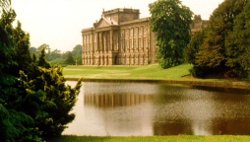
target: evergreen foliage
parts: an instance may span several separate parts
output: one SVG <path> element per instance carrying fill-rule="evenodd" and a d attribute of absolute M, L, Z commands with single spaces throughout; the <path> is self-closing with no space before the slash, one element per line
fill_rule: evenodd
<path fill-rule="evenodd" d="M 22 29 L 21 27 L 21 23 L 19 22 L 18 22 L 17 26 L 14 30 L 13 28 L 13 33 L 14 47 L 16 48 L 15 51 L 17 55 L 16 55 L 14 60 L 18 61 L 17 62 L 18 68 L 17 70 L 24 70 L 28 69 L 29 63 L 31 62 L 31 58 L 29 52 L 30 43 L 29 42 L 29 34 L 25 33 Z"/>
<path fill-rule="evenodd" d="M 81 85 L 81 81 L 80 80 L 74 89 L 64 83 L 66 82 L 62 74 L 62 67 L 52 67 L 46 62 L 42 62 L 46 60 L 44 59 L 46 55 L 42 54 L 41 55 L 37 64 L 33 64 L 32 70 L 26 74 L 24 72 L 20 72 L 21 76 L 20 77 L 20 86 L 25 90 L 24 95 L 26 99 L 25 100 L 22 105 L 23 107 L 23 111 L 25 112 L 34 118 L 35 124 L 38 128 L 44 138 L 51 138 L 56 137 L 61 135 L 62 131 L 66 128 L 66 124 L 70 122 L 74 119 L 74 114 L 69 114 L 74 105 L 76 101 L 76 96 L 79 92 Z M 27 103 L 32 102 L 34 103 Z"/>
<path fill-rule="evenodd" d="M 157 1 L 150 5 L 150 11 L 152 15 L 151 18 L 151 26 L 153 31 L 156 32 L 158 49 L 158 60 L 162 68 L 167 68 L 178 65 L 183 62 L 183 51 L 185 47 L 186 47 L 190 40 L 191 35 L 191 31 L 190 26 L 192 22 L 192 13 L 189 8 L 181 4 L 181 1 L 177 0 L 157 0 Z"/>
<path fill-rule="evenodd" d="M 19 90 L 17 77 L 19 76 L 18 71 L 19 66 L 18 65 L 19 61 L 15 60 L 17 59 L 16 47 L 15 49 L 16 42 L 14 41 L 19 41 L 18 37 L 15 36 L 15 30 L 12 26 L 12 22 L 14 21 L 15 17 L 15 12 L 9 8 L 9 11 L 3 10 L 0 21 L 0 55 L 1 53 L 0 60 L 1 60 L 0 65 L 0 141 L 7 141 L 5 142 L 12 141 L 38 141 L 41 139 L 35 135 L 36 131 L 33 126 L 33 122 L 32 118 L 23 112 L 18 110 L 15 105 L 20 102 Z"/>
<path fill-rule="evenodd" d="M 34 141 L 41 141 L 46 138 L 52 138 L 60 135 L 66 126 L 66 124 L 74 119 L 74 114 L 71 114 L 70 112 L 75 103 L 77 94 L 79 94 L 80 80 L 74 89 L 65 84 L 65 80 L 62 74 L 62 69 L 59 67 L 51 67 L 44 58 L 45 54 L 43 49 L 37 62 L 35 55 L 32 59 L 29 53 L 29 35 L 24 32 L 21 28 L 21 24 L 19 22 L 16 28 L 13 28 L 12 23 L 15 19 L 15 11 L 8 7 L 2 9 L 0 21 L 0 90 L 0 141 L 8 142 L 21 141 L 19 142 Z M 1 6 L 8 6 L 4 1 L 0 1 Z"/>

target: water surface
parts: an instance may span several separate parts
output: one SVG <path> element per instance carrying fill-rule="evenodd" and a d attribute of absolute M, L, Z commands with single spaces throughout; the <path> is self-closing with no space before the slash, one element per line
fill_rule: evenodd
<path fill-rule="evenodd" d="M 250 91 L 233 89 L 221 89 L 200 87 L 196 87 L 180 85 L 173 85 L 157 83 L 148 83 L 94 82 L 86 82 L 81 89 L 76 105 L 73 110 L 76 115 L 75 119 L 64 132 L 64 134 L 71 135 L 111 136 L 143 136 L 166 135 L 177 135 L 181 134 L 194 135 L 220 135 L 224 134 L 241 135 L 250 135 Z M 73 84 L 76 82 L 69 82 L 69 84 Z"/>

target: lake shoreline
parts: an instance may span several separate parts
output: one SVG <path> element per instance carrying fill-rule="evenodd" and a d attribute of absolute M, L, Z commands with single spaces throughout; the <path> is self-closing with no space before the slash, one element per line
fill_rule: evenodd
<path fill-rule="evenodd" d="M 174 80 L 162 80 L 144 79 L 107 79 L 89 78 L 82 78 L 83 82 L 142 82 L 153 83 L 157 83 L 176 84 L 180 84 L 192 86 L 209 87 L 221 88 L 230 89 L 245 89 L 250 90 L 250 84 L 249 82 L 241 81 L 220 80 L 213 81 L 213 80 L 198 79 L 186 80 L 182 79 Z M 68 81 L 77 81 L 81 78 L 72 78 L 66 77 L 65 79 Z"/>
<path fill-rule="evenodd" d="M 137 137 L 133 136 L 129 137 L 107 137 L 81 136 L 63 136 L 54 140 L 48 141 L 51 142 L 67 142 L 71 141 L 78 142 L 86 141 L 97 142 L 103 141 L 116 142 L 142 142 L 140 141 L 146 142 L 150 142 L 163 141 L 167 142 L 169 141 L 188 142 L 212 142 L 229 142 L 227 141 L 248 142 L 250 139 L 250 137 L 248 136 L 234 136 L 230 135 L 216 136 L 194 136 L 184 135 L 180 135 L 178 136 L 162 136 L 142 137 Z"/>

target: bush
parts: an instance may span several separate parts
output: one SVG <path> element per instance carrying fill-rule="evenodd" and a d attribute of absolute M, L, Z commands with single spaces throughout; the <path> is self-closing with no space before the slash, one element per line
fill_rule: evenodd
<path fill-rule="evenodd" d="M 37 64 L 33 64 L 32 70 L 26 73 L 24 72 L 20 72 L 20 87 L 24 89 L 23 97 L 25 98 L 22 105 L 23 107 L 23 111 L 29 115 L 33 118 L 35 122 L 35 126 L 38 128 L 41 133 L 42 137 L 48 139 L 60 136 L 63 131 L 66 127 L 66 124 L 70 122 L 74 119 L 75 115 L 70 113 L 75 103 L 77 95 L 81 86 L 81 79 L 73 89 L 69 85 L 65 85 L 66 81 L 63 76 L 61 67 L 51 67 L 48 63 L 39 61 L 38 60 Z M 39 60 L 44 60 L 44 57 L 40 57 Z M 42 53 L 41 56 L 45 56 Z M 44 64 L 38 64 L 42 62 Z"/>

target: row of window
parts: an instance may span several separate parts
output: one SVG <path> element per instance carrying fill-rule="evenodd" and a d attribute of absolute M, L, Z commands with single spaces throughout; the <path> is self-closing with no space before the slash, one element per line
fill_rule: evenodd
<path fill-rule="evenodd" d="M 122 28 L 118 36 L 118 32 L 113 32 L 113 38 L 112 40 L 113 44 L 113 48 L 112 50 L 111 46 L 110 39 L 111 35 L 110 31 L 102 32 L 103 33 L 88 34 L 83 36 L 83 47 L 84 52 L 93 51 L 102 51 L 114 50 L 118 50 L 119 46 L 118 46 L 120 42 L 120 44 L 121 50 L 125 51 L 130 49 L 137 48 L 147 48 L 149 43 L 148 44 L 148 40 L 150 36 L 150 32 L 149 26 L 139 26 L 135 27 L 131 27 L 123 29 Z M 118 38 L 119 36 L 120 34 L 120 39 Z"/>

